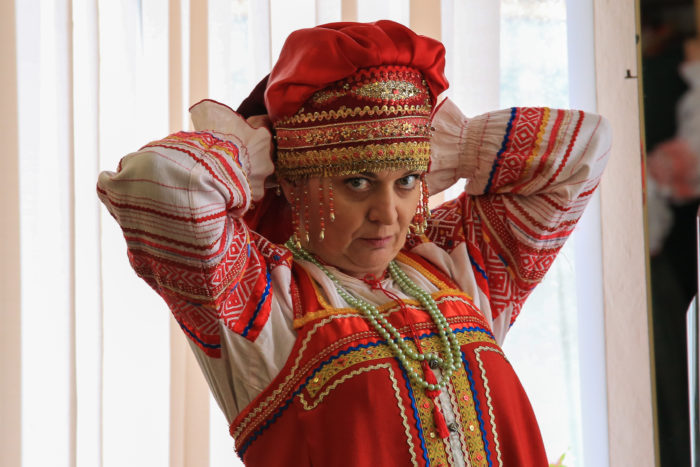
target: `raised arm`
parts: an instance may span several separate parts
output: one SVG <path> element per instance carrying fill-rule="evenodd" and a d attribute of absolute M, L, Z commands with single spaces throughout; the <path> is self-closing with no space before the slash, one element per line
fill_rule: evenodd
<path fill-rule="evenodd" d="M 180 132 L 149 144 L 122 159 L 116 172 L 100 173 L 97 188 L 99 197 L 122 228 L 127 243 L 129 260 L 137 274 L 165 299 L 184 332 L 209 357 L 218 357 L 221 352 L 219 325 L 221 319 L 229 329 L 247 336 L 258 331 L 260 326 L 250 322 L 254 307 L 258 307 L 256 318 L 261 320 L 269 309 L 269 271 L 252 235 L 241 218 L 253 199 L 262 196 L 264 178 L 273 171 L 268 157 L 251 163 L 252 154 L 270 154 L 270 136 L 267 128 L 254 129 L 225 106 L 211 101 L 204 101 L 191 109 L 195 126 L 209 131 Z M 236 287 L 245 280 L 245 287 Z"/>
<path fill-rule="evenodd" d="M 514 108 L 495 112 L 467 119 L 449 99 L 438 110 L 434 119 L 433 164 L 429 181 L 432 190 L 448 186 L 460 178 L 467 178 L 465 192 L 456 199 L 445 203 L 434 210 L 427 237 L 450 253 L 464 245 L 479 288 L 488 298 L 492 320 L 505 328 L 515 320 L 526 297 L 541 280 L 574 227 L 598 183 L 609 153 L 610 131 L 608 123 L 600 116 L 580 111 L 542 108 Z"/>

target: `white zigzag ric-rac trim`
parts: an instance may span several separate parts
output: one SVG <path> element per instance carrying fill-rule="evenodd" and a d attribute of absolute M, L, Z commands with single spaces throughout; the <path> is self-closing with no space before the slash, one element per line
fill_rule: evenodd
<path fill-rule="evenodd" d="M 389 364 L 387 364 L 389 371 L 389 375 L 391 379 L 395 394 L 398 405 L 400 409 L 400 413 L 402 418 L 402 422 L 404 427 L 408 445 L 411 456 L 412 464 L 417 467 L 418 465 L 414 448 L 414 444 L 410 433 L 410 429 L 403 405 L 401 400 L 400 393 L 397 380 L 394 375 L 394 373 Z"/>
<path fill-rule="evenodd" d="M 445 302 L 460 302 L 466 305 L 471 309 L 477 312 L 478 316 L 483 319 L 484 317 L 482 313 L 470 300 L 472 300 L 468 295 L 464 294 L 464 296 L 446 295 L 436 298 L 434 297 L 436 304 L 441 304 Z M 363 316 L 360 312 L 351 308 L 338 309 L 340 310 L 347 311 L 347 313 L 339 313 L 336 315 L 332 313 L 318 315 L 325 318 L 329 316 L 342 317 L 352 316 L 357 317 Z M 387 316 L 402 310 L 401 306 L 397 304 L 386 308 L 380 308 L 380 313 Z M 419 309 L 418 300 L 408 299 L 401 300 L 411 306 L 412 301 L 416 303 L 415 307 Z M 295 319 L 296 322 L 302 319 L 304 324 L 319 318 L 315 316 L 307 320 L 305 317 Z M 312 316 L 315 313 L 324 313 L 323 308 L 317 312 L 310 313 Z M 463 294 L 459 290 L 453 292 Z"/>
<path fill-rule="evenodd" d="M 361 368 L 343 376 L 330 385 L 320 393 L 312 405 L 309 405 L 301 393 L 300 398 L 302 404 L 306 410 L 312 410 L 334 389 L 345 381 L 353 377 L 366 372 L 384 368 L 388 371 L 395 394 L 406 435 L 407 442 L 411 456 L 412 465 L 418 466 L 413 441 L 411 437 L 409 424 L 401 398 L 397 380 L 393 370 L 388 362 Z"/>
<path fill-rule="evenodd" d="M 462 453 L 465 463 L 465 467 L 471 467 L 471 463 L 469 457 L 469 453 L 467 446 L 465 434 L 463 428 L 463 422 L 460 410 L 454 408 L 460 407 L 456 398 L 454 386 L 449 382 L 446 387 L 450 400 L 450 402 L 453 408 L 453 412 L 455 419 L 459 427 L 459 440 Z"/>
<path fill-rule="evenodd" d="M 439 304 L 445 302 L 461 302 L 467 305 L 472 309 L 478 311 L 478 315 L 483 318 L 483 313 L 474 305 L 472 301 L 463 299 L 463 297 L 449 295 L 451 296 L 445 296 L 435 301 Z"/>
<path fill-rule="evenodd" d="M 268 413 L 277 406 L 271 407 L 271 402 L 278 397 L 283 390 L 293 378 L 297 377 L 297 372 L 301 358 L 309 342 L 315 333 L 322 327 L 336 319 L 351 318 L 357 318 L 361 316 L 352 312 L 351 314 L 347 314 L 329 315 L 314 325 L 305 338 L 303 342 L 292 367 L 286 378 L 264 402 L 257 405 L 236 428 L 232 435 L 236 440 L 242 435 L 247 436 L 252 428 L 247 430 L 245 429 L 249 424 L 250 420 L 257 416 L 266 409 Z M 469 300 L 459 296 L 445 296 L 437 298 L 436 303 L 439 304 L 445 301 L 456 301 L 461 302 L 469 306 L 473 306 Z M 348 338 L 335 342 L 334 347 L 341 347 Z M 349 336 L 350 340 L 356 339 L 356 336 Z M 315 362 L 308 362 L 307 367 L 313 364 Z M 398 305 L 395 309 L 399 310 Z"/>
<path fill-rule="evenodd" d="M 252 418 L 256 416 L 265 409 L 269 411 L 275 409 L 277 406 L 271 406 L 270 402 L 278 396 L 287 385 L 290 380 L 294 378 L 305 349 L 312 337 L 318 330 L 318 329 L 332 321 L 333 319 L 357 317 L 357 315 L 347 314 L 349 315 L 339 315 L 331 316 L 317 323 L 309 332 L 305 338 L 295 360 L 291 370 L 283 382 L 277 386 L 275 390 L 263 403 L 259 403 L 238 426 L 232 435 L 236 440 Z"/>
<path fill-rule="evenodd" d="M 361 368 L 346 374 L 329 385 L 317 396 L 315 401 L 311 404 L 308 403 L 302 394 L 300 394 L 300 400 L 305 410 L 311 410 L 317 407 L 330 392 L 345 381 L 366 372 L 381 368 L 386 368 L 389 364 L 379 364 Z"/>
<path fill-rule="evenodd" d="M 452 446 L 450 442 L 450 438 L 448 435 L 448 437 L 442 440 L 445 447 L 445 451 L 447 462 L 448 460 L 448 465 L 455 465 L 454 456 L 452 452 Z"/>
<path fill-rule="evenodd" d="M 305 337 L 295 359 L 294 363 L 284 381 L 277 386 L 273 393 L 255 407 L 236 428 L 232 434 L 234 439 L 238 439 L 242 436 L 246 438 L 254 427 L 250 425 L 250 421 L 262 413 L 265 417 L 279 406 L 271 404 L 284 390 L 293 379 L 304 373 L 308 368 L 316 363 L 316 358 L 306 364 L 304 368 L 299 371 L 299 365 L 305 350 L 313 336 L 317 333 L 319 329 L 336 319 L 353 318 L 357 318 L 362 316 L 355 313 L 330 315 L 315 324 Z M 462 296 L 447 296 L 439 297 L 435 302 L 439 304 L 445 301 L 458 301 L 470 306 L 474 306 Z M 349 336 L 334 343 L 333 348 L 327 348 L 327 354 L 333 351 L 333 349 L 343 346 L 349 340 L 355 340 L 358 336 Z"/>
<path fill-rule="evenodd" d="M 502 458 L 495 419 L 493 411 L 492 399 L 490 393 L 490 389 L 484 366 L 479 353 L 483 350 L 488 351 L 492 351 L 504 356 L 503 352 L 495 348 L 484 346 L 482 346 L 475 349 L 475 355 L 478 362 L 484 384 L 491 424 L 493 428 L 493 433 L 499 466 L 503 466 Z"/>

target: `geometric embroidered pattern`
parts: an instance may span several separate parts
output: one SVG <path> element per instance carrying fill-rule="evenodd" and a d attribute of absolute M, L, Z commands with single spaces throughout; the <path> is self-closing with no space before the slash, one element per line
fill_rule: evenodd
<path fill-rule="evenodd" d="M 269 269 L 262 260 L 262 255 L 253 248 L 248 248 L 249 254 L 249 260 L 245 271 L 221 307 L 220 317 L 228 328 L 248 339 L 254 341 L 267 320 L 270 311 L 272 295 Z"/>
<path fill-rule="evenodd" d="M 501 146 L 488 172 L 489 176 L 482 193 L 472 197 L 465 193 L 433 210 L 425 234 L 427 238 L 448 252 L 465 242 L 477 284 L 490 299 L 494 320 L 507 309 L 511 314 L 511 325 L 519 313 L 523 303 L 534 287 L 542 280 L 579 218 L 587 201 L 598 182 L 598 178 L 589 179 L 578 199 L 567 202 L 557 190 L 548 191 L 543 188 L 555 186 L 560 177 L 569 175 L 571 161 L 568 156 L 577 140 L 584 113 L 542 108 L 512 108 Z M 556 141 L 562 131 L 571 131 L 566 147 L 557 147 L 550 142 Z M 409 238 L 408 247 L 417 246 L 421 241 L 415 236 Z M 542 144 L 544 133 L 548 133 L 549 144 Z M 553 153 L 564 153 L 554 158 Z"/>
<path fill-rule="evenodd" d="M 249 206 L 249 190 L 237 145 L 207 132 L 181 132 L 144 146 L 141 152 L 124 157 L 116 174 L 109 174 L 98 183 L 97 194 L 121 226 L 127 243 L 129 259 L 134 270 L 165 299 L 185 334 L 209 356 L 217 357 L 221 355 L 220 324 L 254 342 L 268 319 L 273 299 L 272 278 L 275 267 L 291 267 L 292 257 L 288 250 L 250 231 L 237 216 Z M 584 113 L 542 108 L 514 108 L 505 113 L 489 114 L 482 126 L 498 133 L 498 145 L 482 148 L 483 134 L 473 134 L 472 152 L 484 164 L 466 186 L 467 192 L 433 210 L 424 238 L 410 234 L 407 244 L 408 249 L 428 240 L 450 253 L 464 243 L 477 285 L 489 300 L 493 320 L 507 312 L 512 324 L 533 287 L 542 280 L 581 215 L 599 180 L 599 173 L 580 178 L 573 197 L 562 186 L 580 166 L 580 159 L 598 130 L 590 125 L 583 130 Z M 427 111 L 418 100 L 407 107 L 364 107 L 356 117 L 384 112 L 387 119 L 403 124 L 405 119 Z M 414 95 L 410 86 L 404 88 L 389 80 L 387 90 Z M 346 115 L 321 112 L 312 119 L 350 118 Z M 286 122 L 292 125 L 315 125 L 297 115 Z M 333 129 L 334 142 L 348 136 Z M 372 98 L 376 90 L 367 88 L 361 92 Z M 332 93 L 320 100 L 341 98 Z"/>

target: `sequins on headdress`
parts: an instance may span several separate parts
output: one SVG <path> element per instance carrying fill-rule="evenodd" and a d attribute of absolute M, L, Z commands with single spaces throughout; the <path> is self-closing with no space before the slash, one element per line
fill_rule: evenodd
<path fill-rule="evenodd" d="M 314 93 L 297 113 L 274 123 L 277 141 L 277 159 L 276 168 L 278 176 L 292 180 L 316 176 L 335 176 L 363 172 L 374 172 L 389 169 L 427 170 L 430 158 L 430 129 L 431 99 L 427 85 L 419 71 L 405 66 L 382 66 L 359 70 L 349 77 Z"/>

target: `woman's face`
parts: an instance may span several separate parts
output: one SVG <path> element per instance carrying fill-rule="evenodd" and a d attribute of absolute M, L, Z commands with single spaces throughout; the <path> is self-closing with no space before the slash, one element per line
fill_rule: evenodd
<path fill-rule="evenodd" d="M 309 240 L 307 244 L 302 228 L 301 241 L 303 246 L 324 262 L 338 268 L 348 274 L 361 278 L 371 273 L 380 278 L 390 262 L 404 245 L 410 222 L 415 214 L 420 197 L 420 172 L 402 169 L 360 173 L 327 179 L 313 178 L 306 181 L 308 193 L 308 209 L 302 209 L 302 216 L 308 213 Z M 325 195 L 323 211 L 325 225 L 324 240 L 319 238 L 321 220 L 319 186 L 322 182 Z M 328 184 L 330 179 L 333 186 L 335 220 L 331 223 L 328 213 Z M 292 200 L 292 185 L 286 182 L 283 186 L 288 199 Z M 303 190 L 303 184 L 296 187 L 297 194 Z"/>

